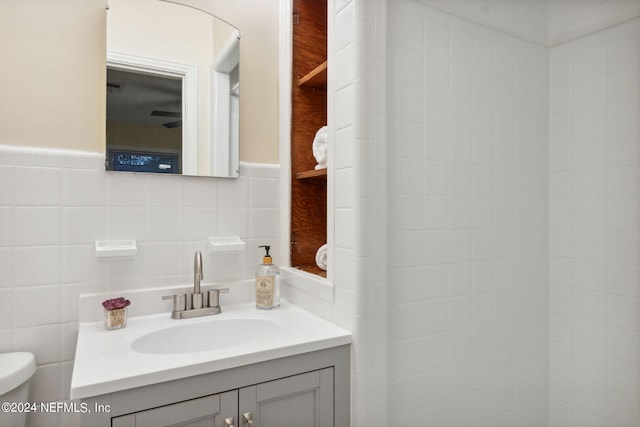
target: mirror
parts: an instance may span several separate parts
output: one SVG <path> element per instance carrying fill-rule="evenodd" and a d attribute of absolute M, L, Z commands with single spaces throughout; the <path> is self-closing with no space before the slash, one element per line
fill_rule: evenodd
<path fill-rule="evenodd" d="M 107 92 L 106 150 L 108 170 L 165 173 L 202 176 L 239 177 L 240 82 L 239 77 L 239 30 L 228 23 L 202 10 L 164 0 L 109 0 L 107 19 Z"/>

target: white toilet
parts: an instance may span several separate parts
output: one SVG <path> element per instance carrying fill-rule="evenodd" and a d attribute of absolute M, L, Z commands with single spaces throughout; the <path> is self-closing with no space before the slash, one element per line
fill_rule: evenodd
<path fill-rule="evenodd" d="M 19 403 L 28 403 L 29 380 L 35 372 L 36 368 L 35 356 L 31 353 L 25 352 L 0 353 L 0 403 L 8 402 L 10 405 L 12 402 Z M 0 410 L 0 426 L 7 427 L 24 427 L 26 424 L 26 411 L 7 412 L 4 410 Z"/>

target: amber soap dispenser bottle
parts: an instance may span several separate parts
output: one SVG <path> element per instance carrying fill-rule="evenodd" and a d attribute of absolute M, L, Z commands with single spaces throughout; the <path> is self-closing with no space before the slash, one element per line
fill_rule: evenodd
<path fill-rule="evenodd" d="M 265 249 L 265 255 L 263 258 L 263 263 L 258 266 L 256 273 L 256 306 L 258 309 L 269 310 L 279 307 L 280 303 L 280 269 L 272 262 L 272 258 L 269 253 L 270 251 L 270 245 L 258 246 Z"/>

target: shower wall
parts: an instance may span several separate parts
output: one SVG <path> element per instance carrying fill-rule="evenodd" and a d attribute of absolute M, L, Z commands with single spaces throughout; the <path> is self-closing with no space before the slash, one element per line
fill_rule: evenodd
<path fill-rule="evenodd" d="M 640 19 L 631 21 L 551 49 L 550 56 L 550 312 L 550 422 L 553 427 L 582 426 L 640 427 L 640 182 Z"/>
<path fill-rule="evenodd" d="M 389 1 L 388 6 L 388 181 L 388 331 L 389 419 L 399 425 L 460 426 L 548 426 L 548 86 L 548 50 L 410 1 Z"/>

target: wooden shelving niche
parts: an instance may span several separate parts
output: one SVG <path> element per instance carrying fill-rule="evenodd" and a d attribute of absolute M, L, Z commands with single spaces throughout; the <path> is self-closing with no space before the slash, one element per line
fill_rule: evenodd
<path fill-rule="evenodd" d="M 326 272 L 316 267 L 315 258 L 317 250 L 327 242 L 327 189 L 326 170 L 315 170 L 316 161 L 313 155 L 312 145 L 316 132 L 327 123 L 327 2 L 323 0 L 293 0 L 294 24 L 293 28 L 292 63 L 293 76 L 292 81 L 291 164 L 291 221 L 290 240 L 291 266 L 326 278 Z"/>

